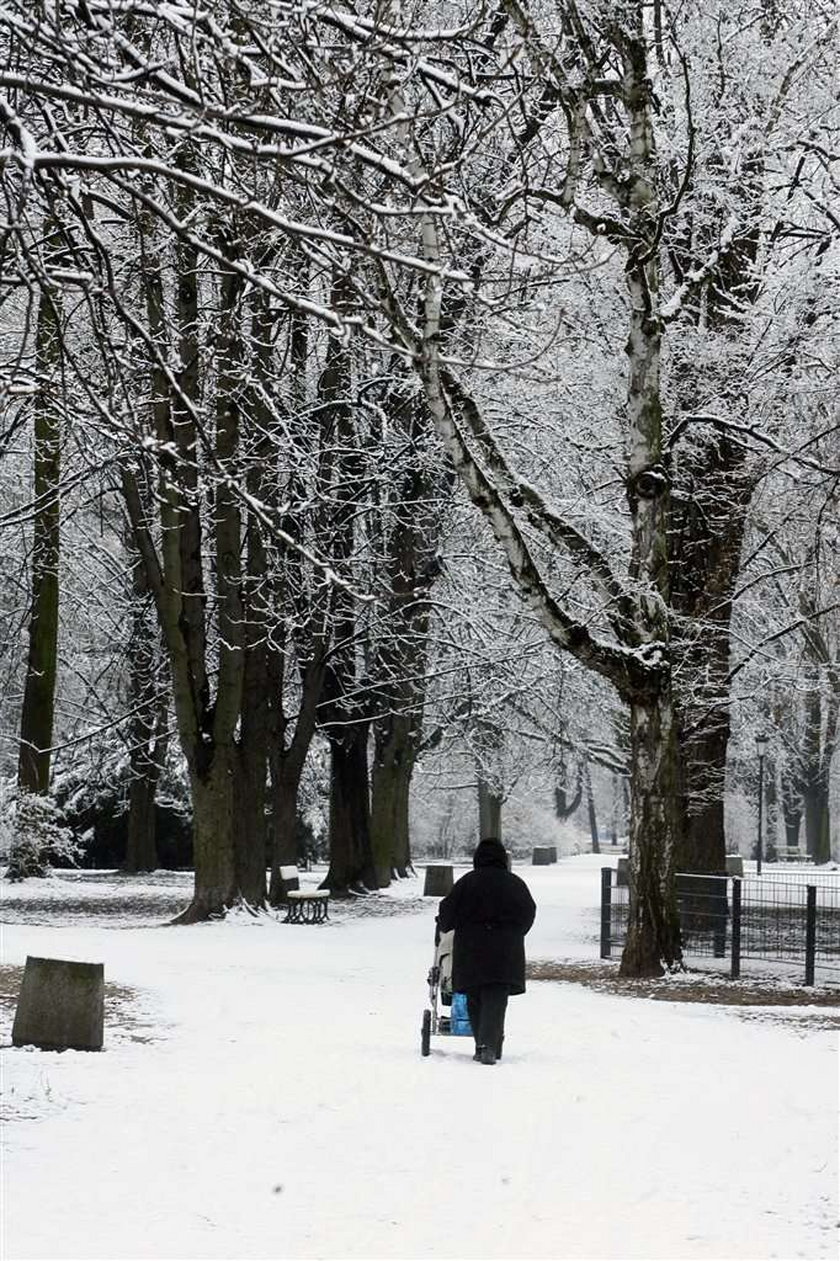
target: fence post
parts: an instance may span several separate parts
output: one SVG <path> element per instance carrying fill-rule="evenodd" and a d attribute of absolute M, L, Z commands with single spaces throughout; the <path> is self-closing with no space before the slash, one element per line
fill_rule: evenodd
<path fill-rule="evenodd" d="M 808 986 L 813 985 L 815 980 L 815 966 L 817 911 L 817 886 L 807 885 L 806 914 L 805 961 L 805 977 L 804 984 Z"/>
<path fill-rule="evenodd" d="M 739 979 L 740 975 L 741 947 L 741 901 L 742 883 L 740 878 L 732 877 L 732 912 L 731 935 L 731 979 Z"/>
<path fill-rule="evenodd" d="M 601 871 L 601 919 L 600 958 L 609 958 L 611 953 L 611 891 L 612 867 L 603 867 Z"/>

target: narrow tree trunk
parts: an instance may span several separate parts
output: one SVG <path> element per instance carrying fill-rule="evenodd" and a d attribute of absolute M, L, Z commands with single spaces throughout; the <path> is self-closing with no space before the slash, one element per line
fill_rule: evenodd
<path fill-rule="evenodd" d="M 273 756 L 271 774 L 272 827 L 273 838 L 271 874 L 269 899 L 271 906 L 279 906 L 287 900 L 287 894 L 299 888 L 297 836 L 297 806 L 302 767 L 295 758 L 288 755 L 284 757 Z"/>
<path fill-rule="evenodd" d="M 563 756 L 558 771 L 558 776 L 554 791 L 554 800 L 555 814 L 558 820 L 564 821 L 572 816 L 579 806 L 582 799 L 583 789 L 584 763 L 578 759 L 575 788 L 570 798 L 567 774 L 567 766 L 565 756 Z"/>
<path fill-rule="evenodd" d="M 124 869 L 128 872 L 152 871 L 158 867 L 155 819 L 156 792 L 166 750 L 168 705 L 161 686 L 158 630 L 147 604 L 150 592 L 146 570 L 139 554 L 135 553 L 132 563 L 133 626 L 128 650 L 129 664 L 129 703 L 132 713 L 129 729 L 129 755 L 130 775 L 127 841 Z M 127 546 L 131 548 L 133 541 L 129 536 Z"/>
<path fill-rule="evenodd" d="M 769 752 L 766 760 L 765 775 L 766 831 L 768 860 L 776 861 L 778 856 L 779 838 L 779 803 L 777 783 L 777 758 Z"/>
<path fill-rule="evenodd" d="M 502 839 L 502 810 L 503 800 L 502 796 L 496 787 L 490 783 L 483 773 L 479 772 L 477 783 L 478 805 L 478 820 L 479 840 L 490 838 Z"/>
<path fill-rule="evenodd" d="M 395 827 L 393 847 L 393 859 L 395 876 L 405 878 L 412 873 L 412 861 L 410 843 L 410 792 L 413 770 L 413 762 L 411 768 L 401 767 L 397 782 L 397 797 L 395 813 Z"/>
<path fill-rule="evenodd" d="M 782 805 L 785 833 L 785 843 L 788 848 L 795 848 L 799 847 L 802 818 L 802 796 L 789 783 L 783 774 L 782 783 Z"/>
<path fill-rule="evenodd" d="M 623 834 L 624 828 L 624 795 L 625 791 L 623 777 L 616 773 L 612 774 L 612 802 L 610 836 L 611 845 L 617 846 L 620 826 Z"/>
<path fill-rule="evenodd" d="M 266 813 L 270 720 L 269 693 L 267 578 L 268 565 L 261 524 L 251 515 L 246 528 L 246 570 L 242 587 L 244 656 L 236 786 L 235 862 L 241 898 L 253 909 L 266 906 L 266 873 L 268 854 Z M 266 440 L 256 442 L 255 457 L 247 474 L 246 485 L 249 495 L 258 501 L 262 498 L 264 465 L 269 455 Z"/>
<path fill-rule="evenodd" d="M 236 763 L 235 792 L 236 826 L 234 835 L 237 882 L 242 899 L 252 908 L 264 908 L 266 901 L 267 835 L 266 826 L 267 780 L 267 717 L 265 675 L 260 659 L 262 650 L 258 647 L 246 653 L 242 724 Z"/>
<path fill-rule="evenodd" d="M 600 847 L 599 836 L 590 768 L 587 764 L 586 773 L 587 812 L 592 846 L 592 852 L 596 854 L 600 853 Z"/>
<path fill-rule="evenodd" d="M 60 535 L 61 417 L 56 401 L 59 395 L 58 366 L 61 354 L 61 333 L 57 294 L 44 287 L 40 290 L 35 343 L 36 378 L 40 384 L 33 400 L 34 424 L 34 500 L 31 604 L 28 651 L 20 727 L 18 783 L 22 790 L 41 795 L 49 791 L 51 752 L 53 734 L 58 635 Z"/>
<path fill-rule="evenodd" d="M 627 938 L 620 966 L 620 975 L 642 977 L 662 975 L 662 962 L 671 967 L 681 960 L 679 922 L 674 891 L 674 856 L 679 792 L 676 729 L 670 698 L 666 694 L 652 699 L 648 704 L 634 703 L 630 708 L 631 801 L 630 806 L 630 902 Z"/>

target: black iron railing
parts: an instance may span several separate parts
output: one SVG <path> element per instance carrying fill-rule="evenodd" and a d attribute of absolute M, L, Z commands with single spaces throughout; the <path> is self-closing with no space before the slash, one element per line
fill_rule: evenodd
<path fill-rule="evenodd" d="M 738 978 L 743 960 L 754 959 L 803 967 L 805 985 L 814 984 L 816 978 L 840 982 L 840 873 L 798 873 L 784 872 L 742 877 L 677 875 L 676 883 L 683 955 L 729 959 L 731 977 Z M 601 957 L 608 957 L 625 943 L 629 901 L 627 885 L 616 885 L 613 868 L 603 868 L 601 890 Z"/>

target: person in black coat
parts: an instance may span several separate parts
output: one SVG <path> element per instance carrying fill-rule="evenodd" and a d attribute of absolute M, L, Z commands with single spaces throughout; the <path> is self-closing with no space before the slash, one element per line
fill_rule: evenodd
<path fill-rule="evenodd" d="M 509 870 L 507 853 L 499 839 L 487 838 L 479 843 L 473 857 L 474 870 L 461 877 L 440 904 L 437 920 L 439 932 L 454 930 L 452 990 L 466 994 L 469 1017 L 476 1043 L 475 1059 L 484 1064 L 494 1064 L 501 1056 L 508 996 L 525 992 L 525 962 L 524 937 L 532 926 L 536 912 L 535 903 L 525 882 Z"/>

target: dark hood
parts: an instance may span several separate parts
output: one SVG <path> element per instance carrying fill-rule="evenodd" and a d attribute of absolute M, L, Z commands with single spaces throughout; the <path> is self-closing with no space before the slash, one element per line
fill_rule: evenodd
<path fill-rule="evenodd" d="M 507 853 L 503 845 L 499 840 L 491 838 L 481 841 L 474 852 L 473 859 L 474 868 L 497 867 L 507 870 L 508 866 Z"/>

